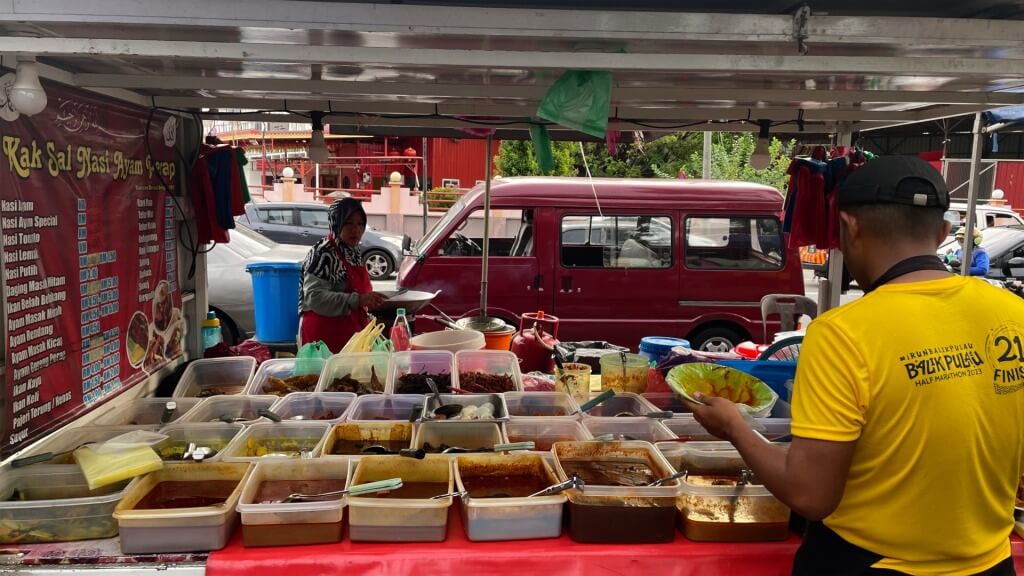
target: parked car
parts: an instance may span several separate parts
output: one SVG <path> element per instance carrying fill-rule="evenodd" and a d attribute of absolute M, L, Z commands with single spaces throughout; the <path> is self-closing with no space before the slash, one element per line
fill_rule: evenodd
<path fill-rule="evenodd" d="M 990 263 L 990 268 L 986 277 L 991 280 L 1003 281 L 1013 278 L 1021 278 L 1021 275 L 1013 273 L 1020 268 L 1017 262 L 1011 267 L 1011 260 L 1015 258 L 1024 258 L 1024 225 L 985 228 L 982 232 L 983 237 L 982 246 L 989 255 Z M 954 239 L 939 247 L 938 253 L 941 257 L 960 248 Z"/>
<path fill-rule="evenodd" d="M 683 337 L 704 350 L 722 350 L 761 334 L 760 299 L 767 294 L 804 294 L 804 286 L 798 251 L 785 249 L 779 219 L 783 197 L 773 188 L 751 183 L 648 179 L 594 179 L 593 187 L 587 178 L 503 178 L 492 186 L 492 209 L 504 218 L 493 228 L 489 262 L 488 313 L 515 324 L 522 313 L 543 310 L 560 318 L 559 340 L 605 340 L 636 349 L 642 337 L 654 335 Z M 479 239 L 465 237 L 472 214 L 483 209 L 483 186 L 477 186 L 460 199 L 403 260 L 397 279 L 398 288 L 443 292 L 432 302 L 453 317 L 478 314 L 481 265 Z M 437 325 L 419 317 L 416 330 L 437 329 Z"/>
<path fill-rule="evenodd" d="M 327 205 L 321 204 L 298 202 L 262 202 L 246 204 L 246 215 L 238 217 L 252 229 L 277 242 L 290 244 L 311 246 L 328 234 Z M 368 226 L 360 245 L 364 261 L 372 280 L 383 280 L 393 275 L 402 257 L 403 236 L 375 230 Z"/>
<path fill-rule="evenodd" d="M 236 223 L 236 228 L 229 231 L 230 243 L 216 245 L 207 254 L 208 296 L 210 309 L 216 313 L 221 322 L 225 342 L 232 344 L 239 342 L 255 332 L 252 280 L 245 268 L 248 263 L 264 261 L 283 262 L 302 262 L 310 249 L 306 246 L 280 244 L 257 233 L 241 223 Z"/>
<path fill-rule="evenodd" d="M 1024 218 L 1012 209 L 1000 206 L 980 205 L 976 207 L 976 225 L 978 229 L 984 230 L 988 228 L 1012 225 L 1024 225 Z M 800 257 L 804 268 L 812 270 L 819 276 L 824 275 L 827 270 L 827 251 L 817 249 L 813 246 L 800 248 Z M 952 232 L 964 225 L 967 208 L 967 203 L 952 202 L 946 217 L 954 224 Z M 954 240 L 951 234 L 944 244 L 948 244 Z"/>

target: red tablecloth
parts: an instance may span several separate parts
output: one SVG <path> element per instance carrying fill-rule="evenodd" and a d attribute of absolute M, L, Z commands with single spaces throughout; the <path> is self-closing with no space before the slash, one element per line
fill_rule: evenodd
<path fill-rule="evenodd" d="M 447 540 L 442 543 L 353 543 L 346 538 L 341 543 L 329 545 L 264 548 L 244 548 L 239 529 L 225 549 L 210 554 L 206 569 L 207 576 L 249 576 L 257 574 L 316 576 L 320 575 L 457 576 L 477 574 L 523 576 L 537 574 L 617 575 L 636 574 L 656 574 L 660 576 L 784 576 L 790 573 L 794 554 L 800 542 L 795 535 L 785 542 L 716 544 L 690 542 L 678 534 L 674 543 L 638 545 L 591 545 L 574 543 L 566 534 L 559 539 L 478 543 L 467 540 L 456 505 L 450 514 Z M 1024 576 L 1024 542 L 1015 536 L 1012 543 L 1017 571 Z"/>

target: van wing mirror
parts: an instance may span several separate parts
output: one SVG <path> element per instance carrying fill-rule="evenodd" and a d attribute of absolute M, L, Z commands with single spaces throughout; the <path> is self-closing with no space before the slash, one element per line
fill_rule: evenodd
<path fill-rule="evenodd" d="M 402 244 L 402 248 L 403 254 L 408 254 L 411 252 L 412 244 L 412 238 L 408 235 L 403 235 Z"/>

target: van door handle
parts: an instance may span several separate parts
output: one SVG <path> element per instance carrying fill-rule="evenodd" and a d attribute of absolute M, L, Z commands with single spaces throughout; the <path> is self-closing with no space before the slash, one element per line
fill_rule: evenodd
<path fill-rule="evenodd" d="M 527 285 L 527 290 L 536 290 L 539 292 L 544 292 L 543 288 L 541 286 L 542 276 L 538 274 L 534 276 L 532 285 Z"/>
<path fill-rule="evenodd" d="M 572 292 L 572 276 L 562 276 L 562 288 L 559 292 L 565 294 Z"/>

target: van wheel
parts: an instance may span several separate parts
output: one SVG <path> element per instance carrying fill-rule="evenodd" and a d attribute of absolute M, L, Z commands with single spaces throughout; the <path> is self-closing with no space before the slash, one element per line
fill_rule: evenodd
<path fill-rule="evenodd" d="M 705 352 L 728 352 L 745 339 L 734 329 L 726 327 L 717 326 L 704 329 L 696 333 L 690 340 L 693 348 Z"/>

